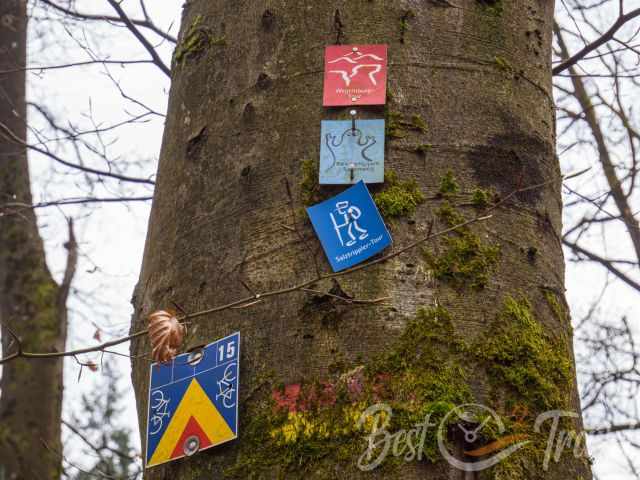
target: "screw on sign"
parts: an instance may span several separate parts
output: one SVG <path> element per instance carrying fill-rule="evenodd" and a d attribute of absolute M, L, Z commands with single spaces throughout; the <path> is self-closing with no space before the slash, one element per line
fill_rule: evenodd
<path fill-rule="evenodd" d="M 146 468 L 185 457 L 189 457 L 201 451 L 237 438 L 240 334 L 236 333 L 191 352 L 179 355 L 169 362 L 151 365 L 147 425 Z"/>
<path fill-rule="evenodd" d="M 334 45 L 325 48 L 324 93 L 323 106 L 364 105 L 384 105 L 386 100 L 387 66 L 387 45 Z"/>

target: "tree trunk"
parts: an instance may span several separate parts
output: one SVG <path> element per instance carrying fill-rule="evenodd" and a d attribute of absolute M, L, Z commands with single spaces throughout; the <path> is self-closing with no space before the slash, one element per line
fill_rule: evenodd
<path fill-rule="evenodd" d="M 2 349 L 5 356 L 14 353 L 19 346 L 14 336 L 18 337 L 23 351 L 63 351 L 66 338 L 66 290 L 55 283 L 46 265 L 43 244 L 38 232 L 34 210 L 15 207 L 0 210 L 0 321 L 2 325 Z M 62 449 L 60 439 L 61 410 L 63 389 L 63 359 L 51 359 L 40 361 L 26 361 L 19 358 L 2 366 L 0 406 L 0 479 L 55 479 L 60 477 Z M 6 0 L 0 7 L 0 71 L 12 73 L 0 73 L 0 122 L 19 138 L 24 139 L 27 134 L 26 117 L 25 72 L 18 70 L 26 64 L 27 10 L 26 0 Z M 0 135 L 0 204 L 32 204 L 26 149 L 10 141 L 6 136 Z"/>
<path fill-rule="evenodd" d="M 263 478 L 399 478 L 468 479 L 591 478 L 588 462 L 567 451 L 545 469 L 543 463 L 550 421 L 535 435 L 534 422 L 541 412 L 557 409 L 579 412 L 569 317 L 565 304 L 561 231 L 560 170 L 554 154 L 554 113 L 550 69 L 553 3 L 545 0 L 481 1 L 281 1 L 187 2 L 173 65 L 173 82 L 142 271 L 134 299 L 133 331 L 145 327 L 147 314 L 175 302 L 190 313 L 263 292 L 281 289 L 315 278 L 314 257 L 324 274 L 329 269 L 302 207 L 338 193 L 343 189 L 315 185 L 321 119 L 349 118 L 349 109 L 322 109 L 323 46 L 337 44 L 389 44 L 389 93 L 386 107 L 358 107 L 360 117 L 387 118 L 386 184 L 370 187 L 394 238 L 394 249 L 490 211 L 492 217 L 438 237 L 385 262 L 335 278 L 323 278 L 308 289 L 267 297 L 247 308 L 227 309 L 191 320 L 185 349 L 240 330 L 243 341 L 239 440 L 147 472 L 148 479 Z M 388 432 L 407 431 L 427 417 L 438 424 L 450 452 L 469 462 L 492 457 L 462 454 L 509 435 L 526 435 L 531 443 L 491 468 L 478 473 L 458 471 L 442 457 L 435 426 L 427 431 L 420 456 L 403 439 L 379 467 L 367 473 L 357 467 L 370 431 L 357 425 L 362 410 L 380 401 L 394 409 Z M 486 405 L 502 417 L 505 431 L 484 432 L 477 442 L 467 443 L 449 412 L 454 406 L 471 402 Z M 149 362 L 133 360 L 133 377 L 143 438 L 146 422 Z M 563 418 L 559 428 L 580 434 L 582 421 Z M 132 356 L 149 352 L 145 338 L 132 344 Z"/>

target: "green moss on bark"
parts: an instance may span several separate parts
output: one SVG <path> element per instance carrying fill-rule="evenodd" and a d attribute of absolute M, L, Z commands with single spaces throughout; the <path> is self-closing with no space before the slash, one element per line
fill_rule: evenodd
<path fill-rule="evenodd" d="M 545 289 L 544 295 L 546 301 L 557 320 L 563 324 L 567 324 L 570 320 L 569 315 L 566 308 L 562 305 L 558 297 L 558 295 L 551 291 Z"/>
<path fill-rule="evenodd" d="M 372 404 L 383 403 L 391 407 L 393 414 L 386 430 L 393 432 L 413 428 L 427 419 L 438 426 L 455 406 L 477 401 L 469 385 L 469 371 L 466 365 L 474 365 L 474 376 L 483 368 L 501 398 L 511 400 L 493 408 L 501 414 L 506 430 L 483 428 L 485 444 L 509 435 L 523 435 L 530 443 L 480 476 L 484 480 L 519 480 L 540 478 L 548 432 L 533 433 L 533 421 L 538 412 L 566 407 L 566 390 L 572 378 L 570 361 L 563 343 L 550 337 L 534 317 L 528 299 L 507 297 L 500 312 L 484 337 L 470 345 L 457 336 L 449 313 L 444 307 L 420 308 L 392 347 L 365 364 L 346 372 L 343 364 L 331 381 L 306 383 L 297 387 L 294 403 L 283 385 L 276 386 L 272 397 L 255 403 L 244 417 L 243 440 L 236 464 L 225 472 L 229 478 L 335 478 L 336 469 L 346 474 L 355 467 L 355 460 L 365 452 L 371 425 L 359 423 L 362 412 Z M 420 457 L 432 463 L 442 461 L 437 442 L 437 427 L 427 428 Z M 379 468 L 393 470 L 403 459 L 389 454 Z M 526 413 L 520 418 L 503 410 L 512 406 L 522 406 Z"/>
<path fill-rule="evenodd" d="M 480 188 L 476 188 L 472 193 L 472 203 L 475 207 L 482 208 L 486 208 L 489 204 L 493 195 L 490 191 Z"/>
<path fill-rule="evenodd" d="M 458 405 L 473 401 L 473 397 L 464 365 L 467 346 L 455 333 L 449 312 L 443 307 L 419 308 L 414 319 L 410 321 L 394 349 L 369 367 L 369 377 L 387 376 L 390 380 L 387 386 L 390 394 L 385 400 L 393 409 L 393 417 L 389 430 L 394 431 L 409 429 L 428 418 L 438 425 L 450 410 Z M 427 429 L 423 454 L 426 459 L 434 463 L 441 459 L 437 444 L 437 428 Z"/>
<path fill-rule="evenodd" d="M 385 173 L 385 185 L 384 189 L 373 196 L 375 202 L 382 216 L 386 219 L 394 217 L 407 216 L 412 215 L 419 204 L 423 203 L 425 199 L 424 195 L 420 190 L 416 181 L 412 179 L 405 181 L 400 181 L 394 171 L 390 170 Z"/>
<path fill-rule="evenodd" d="M 335 468 L 345 471 L 355 468 L 353 463 L 366 449 L 365 435 L 369 432 L 370 424 L 359 425 L 359 420 L 363 411 L 372 404 L 383 402 L 392 407 L 393 411 L 389 431 L 413 428 L 429 414 L 432 421 L 438 422 L 456 405 L 471 401 L 472 397 L 462 360 L 466 348 L 463 342 L 457 340 L 449 313 L 442 307 L 419 310 L 391 349 L 371 361 L 339 376 L 332 382 L 319 382 L 303 384 L 296 395 L 297 403 L 288 405 L 289 409 L 278 408 L 273 398 L 256 403 L 246 417 L 249 423 L 243 426 L 243 443 L 235 465 L 226 471 L 227 476 L 237 478 L 264 478 L 267 473 L 270 478 L 335 478 Z M 439 460 L 435 429 L 428 429 L 422 456 L 433 463 Z M 393 468 L 398 459 L 390 455 L 380 468 Z M 281 385 L 274 390 L 276 398 L 286 398 L 286 392 Z"/>
<path fill-rule="evenodd" d="M 422 133 L 426 133 L 428 128 L 427 124 L 421 115 L 415 114 L 410 119 L 406 119 L 401 113 L 395 112 L 390 110 L 389 107 L 385 107 L 385 117 L 386 125 L 385 129 L 386 137 L 391 140 L 396 139 L 401 139 L 406 137 L 409 131 L 416 131 Z"/>
<path fill-rule="evenodd" d="M 301 201 L 303 205 L 308 206 L 312 205 L 320 201 L 319 180 L 319 161 L 312 159 L 303 159 L 300 164 L 300 176 L 301 174 L 300 189 Z"/>
<path fill-rule="evenodd" d="M 541 412 L 567 407 L 567 392 L 573 388 L 574 373 L 566 339 L 562 338 L 553 338 L 535 318 L 530 302 L 525 298 L 516 298 L 509 296 L 505 299 L 502 310 L 481 342 L 474 347 L 475 354 L 485 361 L 488 374 L 495 382 L 496 387 L 509 389 L 514 396 L 514 401 L 525 404 L 533 411 Z"/>
<path fill-rule="evenodd" d="M 449 170 L 442 178 L 440 183 L 439 192 L 439 196 L 447 197 L 455 194 L 459 192 L 460 188 L 459 184 L 456 179 L 451 170 Z"/>
<path fill-rule="evenodd" d="M 203 26 L 203 19 L 202 15 L 197 15 L 184 36 L 183 40 L 178 45 L 175 50 L 174 56 L 175 64 L 181 64 L 183 61 L 192 60 L 198 57 L 211 47 L 217 45 L 226 45 L 226 38 L 223 36 L 216 38 L 213 37 L 210 29 Z"/>
<path fill-rule="evenodd" d="M 466 288 L 479 290 L 485 287 L 489 280 L 489 276 L 496 266 L 500 256 L 500 246 L 496 244 L 486 244 L 468 227 L 460 227 L 441 241 L 441 250 L 432 251 L 427 248 L 423 249 L 423 258 L 433 273 L 435 278 L 459 290 Z M 462 224 L 466 219 L 446 200 L 437 211 L 437 215 L 446 225 L 451 226 Z"/>

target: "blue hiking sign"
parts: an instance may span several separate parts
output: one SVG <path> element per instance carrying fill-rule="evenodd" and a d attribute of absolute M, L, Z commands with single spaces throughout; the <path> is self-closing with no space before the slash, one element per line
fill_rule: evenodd
<path fill-rule="evenodd" d="M 331 266 L 334 272 L 343 270 L 355 265 L 371 257 L 381 251 L 392 243 L 392 239 L 376 206 L 364 182 L 361 181 L 334 197 L 306 209 Z"/>

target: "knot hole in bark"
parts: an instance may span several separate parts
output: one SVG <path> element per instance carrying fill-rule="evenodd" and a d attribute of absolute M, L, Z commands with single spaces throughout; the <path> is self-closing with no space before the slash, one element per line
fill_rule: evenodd
<path fill-rule="evenodd" d="M 264 90 L 268 89 L 272 84 L 272 80 L 265 72 L 259 74 L 258 79 L 257 77 L 256 85 L 259 89 Z"/>
<path fill-rule="evenodd" d="M 268 9 L 264 11 L 264 12 L 261 19 L 261 23 L 262 27 L 265 31 L 269 32 L 273 30 L 276 22 L 276 18 L 274 13 Z"/>
<path fill-rule="evenodd" d="M 244 108 L 242 116 L 242 119 L 245 124 L 250 125 L 254 123 L 256 118 L 256 112 L 255 108 L 252 103 L 247 103 Z"/>

